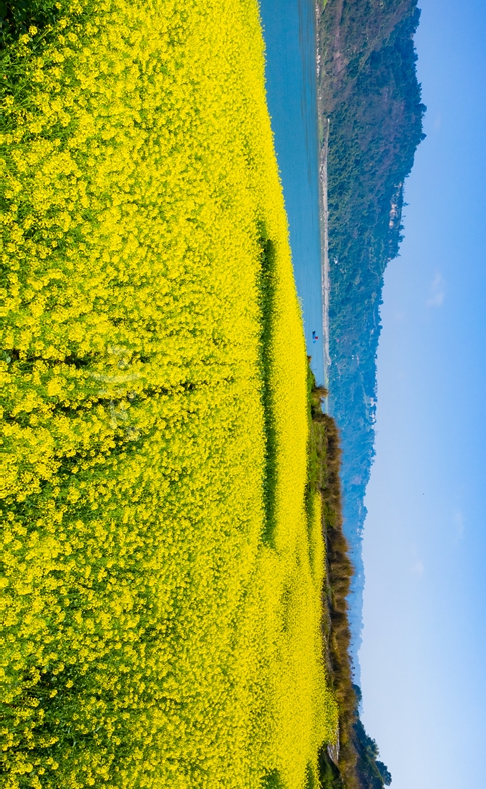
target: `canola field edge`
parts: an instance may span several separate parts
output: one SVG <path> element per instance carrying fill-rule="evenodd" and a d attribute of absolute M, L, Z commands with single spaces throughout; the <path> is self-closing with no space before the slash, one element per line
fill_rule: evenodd
<path fill-rule="evenodd" d="M 176 2 L 172 0 L 80 2 L 36 3 L 26 30 L 8 38 L 0 53 L 5 79 L 0 80 L 3 119 L 0 127 L 2 312 L 2 560 L 2 699 L 3 776 L 7 789 L 76 789 L 87 786 L 232 789 L 278 786 L 301 789 L 315 785 L 318 746 L 335 738 L 338 712 L 324 672 L 320 629 L 323 547 L 318 503 L 306 510 L 308 414 L 304 339 L 289 250 L 287 225 L 265 98 L 263 45 L 257 2 L 250 0 Z"/>

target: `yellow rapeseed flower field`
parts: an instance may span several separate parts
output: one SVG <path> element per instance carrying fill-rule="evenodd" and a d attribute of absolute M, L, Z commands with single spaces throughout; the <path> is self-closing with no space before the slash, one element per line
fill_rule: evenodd
<path fill-rule="evenodd" d="M 2 556 L 6 570 L 2 580 L 3 641 L 1 649 L 3 780 L 5 789 L 149 788 L 154 789 L 238 789 L 314 787 L 318 745 L 335 737 L 337 713 L 324 673 L 320 630 L 323 551 L 318 501 L 306 517 L 307 442 L 306 359 L 301 318 L 293 279 L 285 215 L 265 98 L 263 48 L 257 0 L 63 0 L 42 29 L 33 24 L 0 52 L 5 79 L 0 79 L 3 114 L 0 141 L 2 308 Z"/>

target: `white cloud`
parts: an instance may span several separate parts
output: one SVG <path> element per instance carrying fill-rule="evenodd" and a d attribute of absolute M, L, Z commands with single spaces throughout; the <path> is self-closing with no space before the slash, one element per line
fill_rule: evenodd
<path fill-rule="evenodd" d="M 454 516 L 454 520 L 456 527 L 456 536 L 458 540 L 462 539 L 464 533 L 465 525 L 464 520 L 464 516 L 461 510 L 456 510 Z"/>
<path fill-rule="evenodd" d="M 410 570 L 411 574 L 417 577 L 418 578 L 422 577 L 423 574 L 425 569 L 423 562 L 419 559 L 418 559 L 411 565 Z"/>
<path fill-rule="evenodd" d="M 445 296 L 445 282 L 440 272 L 437 271 L 431 284 L 430 289 L 430 295 L 426 302 L 426 306 L 431 307 L 439 307 L 443 304 Z"/>

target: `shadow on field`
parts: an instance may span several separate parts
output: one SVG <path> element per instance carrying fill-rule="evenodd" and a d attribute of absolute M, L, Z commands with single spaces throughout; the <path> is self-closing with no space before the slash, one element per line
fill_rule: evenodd
<path fill-rule="evenodd" d="M 28 33 L 29 27 L 35 26 L 38 31 L 51 24 L 61 15 L 61 7 L 57 0 L 0 0 L 0 49 L 16 40 L 22 35 Z"/>
<path fill-rule="evenodd" d="M 283 789 L 284 785 L 279 772 L 276 768 L 263 777 L 261 785 L 262 789 Z"/>
<path fill-rule="evenodd" d="M 271 385 L 271 378 L 272 356 L 271 351 L 275 285 L 275 246 L 273 241 L 267 237 L 265 226 L 261 223 L 259 243 L 261 251 L 260 255 L 261 263 L 259 282 L 261 318 L 261 349 L 260 358 L 262 382 L 262 398 L 264 410 L 265 444 L 264 501 L 265 511 L 265 520 L 262 538 L 265 544 L 275 547 L 274 540 L 276 523 L 275 514 L 276 482 L 276 463 L 277 443 L 275 426 L 276 414 L 276 407 Z M 275 784 L 267 784 L 272 788 Z"/>

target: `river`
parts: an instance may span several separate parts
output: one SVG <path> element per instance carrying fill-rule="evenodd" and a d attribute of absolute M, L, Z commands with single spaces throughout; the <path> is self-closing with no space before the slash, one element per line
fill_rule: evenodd
<path fill-rule="evenodd" d="M 319 166 L 316 81 L 315 0 L 260 0 L 260 4 L 266 50 L 266 77 L 267 97 L 290 231 L 290 241 L 296 283 L 303 314 L 307 351 L 312 357 L 311 366 L 319 384 L 324 382 L 320 223 L 319 214 Z M 319 337 L 313 342 L 313 331 Z"/>

